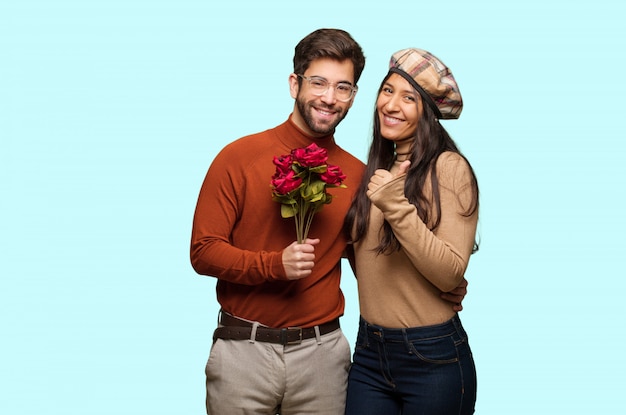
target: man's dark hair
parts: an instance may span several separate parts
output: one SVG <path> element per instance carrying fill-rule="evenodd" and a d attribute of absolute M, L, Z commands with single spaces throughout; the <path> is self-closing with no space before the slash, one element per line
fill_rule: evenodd
<path fill-rule="evenodd" d="M 308 35 L 300 41 L 296 47 L 293 60 L 294 66 L 294 73 L 299 74 L 304 74 L 312 61 L 322 58 L 329 58 L 341 62 L 349 59 L 353 64 L 354 70 L 354 85 L 356 85 L 360 77 L 365 65 L 365 57 L 360 46 L 351 36 L 348 32 L 338 29 L 318 29 Z"/>

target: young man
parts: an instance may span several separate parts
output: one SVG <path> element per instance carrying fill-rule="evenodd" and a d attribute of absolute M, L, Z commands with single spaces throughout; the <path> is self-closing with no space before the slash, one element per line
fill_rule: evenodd
<path fill-rule="evenodd" d="M 290 94 L 295 100 L 293 111 L 286 121 L 274 128 L 239 139 L 228 145 L 217 155 L 208 171 L 200 192 L 194 218 L 191 245 L 191 263 L 198 274 L 217 277 L 217 297 L 222 309 L 206 369 L 207 414 L 343 414 L 350 357 L 349 345 L 339 326 L 339 317 L 344 313 L 344 298 L 340 288 L 340 261 L 346 247 L 346 239 L 342 232 L 343 221 L 363 171 L 363 163 L 338 146 L 333 135 L 336 127 L 347 114 L 353 102 L 365 61 L 362 49 L 347 32 L 335 29 L 319 29 L 302 39 L 295 48 L 294 71 L 289 77 Z M 296 234 L 293 219 L 282 219 L 280 205 L 272 200 L 269 184 L 276 168 L 272 159 L 312 143 L 327 150 L 329 164 L 340 166 L 346 177 L 343 183 L 348 187 L 331 189 L 333 200 L 315 215 L 310 231 L 311 238 L 300 243 L 294 242 Z"/>

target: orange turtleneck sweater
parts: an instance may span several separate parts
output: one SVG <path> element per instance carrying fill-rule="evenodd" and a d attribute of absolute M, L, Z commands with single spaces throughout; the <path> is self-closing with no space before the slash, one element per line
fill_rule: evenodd
<path fill-rule="evenodd" d="M 191 264 L 199 274 L 217 277 L 217 299 L 223 309 L 236 316 L 276 328 L 292 326 L 309 327 L 330 321 L 342 315 L 344 310 L 344 298 L 340 288 L 340 263 L 346 244 L 342 229 L 343 221 L 363 171 L 363 163 L 337 145 L 332 134 L 321 138 L 310 137 L 297 128 L 290 118 L 286 122 L 274 128 L 236 140 L 224 148 L 212 162 L 200 191 L 193 222 L 191 245 Z M 328 190 L 334 197 L 332 202 L 315 215 L 308 237 L 321 239 L 315 250 L 316 260 L 312 276 L 296 281 L 287 280 L 282 263 L 282 250 L 297 238 L 293 218 L 285 219 L 280 216 L 280 204 L 272 200 L 270 182 L 275 170 L 272 157 L 290 153 L 293 148 L 305 147 L 313 142 L 328 151 L 328 163 L 340 166 L 347 178 L 344 182 L 347 188 L 335 188 Z"/>

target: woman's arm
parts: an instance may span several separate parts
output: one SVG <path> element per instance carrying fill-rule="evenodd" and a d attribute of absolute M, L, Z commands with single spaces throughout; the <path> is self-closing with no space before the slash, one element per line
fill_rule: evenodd
<path fill-rule="evenodd" d="M 439 181 L 441 204 L 441 219 L 438 227 L 433 233 L 418 216 L 416 207 L 410 203 L 404 194 L 405 175 L 396 176 L 391 180 L 372 191 L 369 195 L 374 205 L 380 209 L 391 226 L 404 251 L 418 271 L 433 284 L 445 293 L 458 287 L 462 282 L 474 244 L 478 216 L 476 211 L 470 216 L 464 215 L 471 203 L 472 192 L 471 183 L 472 179 L 470 167 L 463 158 L 455 153 L 444 153 L 437 162 L 436 170 Z"/>

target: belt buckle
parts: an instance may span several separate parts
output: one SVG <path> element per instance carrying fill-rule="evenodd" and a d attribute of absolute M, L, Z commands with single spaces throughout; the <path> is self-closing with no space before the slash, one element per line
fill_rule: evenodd
<path fill-rule="evenodd" d="M 289 328 L 285 328 L 281 329 L 281 343 L 284 345 L 294 345 L 301 344 L 302 340 L 302 328 L 300 327 L 287 327 Z M 292 330 L 297 330 L 298 334 L 298 339 L 297 339 L 293 341 L 289 341 L 288 333 L 289 334 Z"/>

